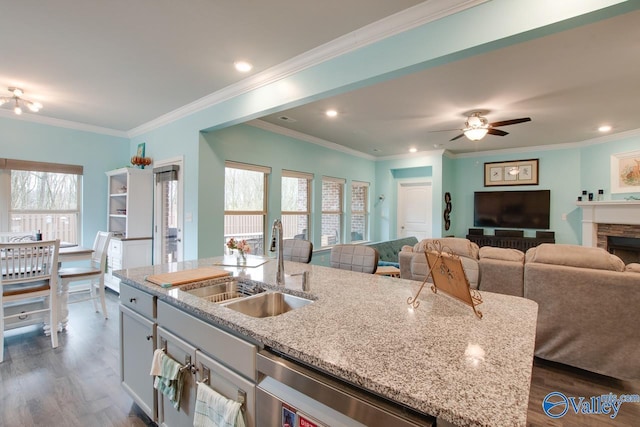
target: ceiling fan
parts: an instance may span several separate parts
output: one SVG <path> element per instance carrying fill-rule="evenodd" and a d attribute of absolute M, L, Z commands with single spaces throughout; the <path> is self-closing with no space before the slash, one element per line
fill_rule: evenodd
<path fill-rule="evenodd" d="M 531 121 L 529 117 L 489 123 L 486 117 L 482 116 L 482 112 L 474 112 L 466 118 L 465 127 L 461 129 L 449 129 L 449 131 L 454 130 L 459 130 L 463 132 L 450 140 L 451 142 L 464 136 L 473 141 L 478 141 L 488 134 L 499 136 L 503 136 L 508 135 L 508 132 L 495 128 Z"/>

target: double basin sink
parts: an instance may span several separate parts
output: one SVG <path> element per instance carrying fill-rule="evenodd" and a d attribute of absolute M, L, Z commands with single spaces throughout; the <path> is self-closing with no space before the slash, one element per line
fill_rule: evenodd
<path fill-rule="evenodd" d="M 252 317 L 261 318 L 277 316 L 299 308 L 313 302 L 312 300 L 277 291 L 268 291 L 258 286 L 246 284 L 235 280 L 231 280 L 223 283 L 197 288 L 185 291 L 193 295 L 207 300 L 211 302 L 218 303 L 222 306 L 236 311 Z"/>

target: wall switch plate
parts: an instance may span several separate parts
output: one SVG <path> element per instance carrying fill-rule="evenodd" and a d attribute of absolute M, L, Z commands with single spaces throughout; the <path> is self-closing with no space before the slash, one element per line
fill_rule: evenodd
<path fill-rule="evenodd" d="M 188 222 L 192 222 L 193 218 L 192 217 L 192 213 L 188 212 L 186 213 L 185 214 L 185 221 Z"/>
<path fill-rule="evenodd" d="M 567 220 L 567 215 L 568 214 L 564 213 L 562 215 L 562 220 L 565 221 Z"/>

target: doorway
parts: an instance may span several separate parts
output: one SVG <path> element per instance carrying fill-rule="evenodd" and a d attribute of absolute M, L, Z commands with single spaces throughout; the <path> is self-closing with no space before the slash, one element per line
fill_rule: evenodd
<path fill-rule="evenodd" d="M 400 238 L 415 236 L 419 241 L 423 239 L 432 237 L 432 186 L 431 182 L 421 181 L 403 181 L 398 183 L 397 230 L 397 236 Z"/>
<path fill-rule="evenodd" d="M 183 228 L 182 224 L 183 200 L 182 178 L 183 174 L 183 158 L 155 162 L 154 173 L 155 178 L 154 217 L 154 264 L 160 264 L 183 261 Z"/>

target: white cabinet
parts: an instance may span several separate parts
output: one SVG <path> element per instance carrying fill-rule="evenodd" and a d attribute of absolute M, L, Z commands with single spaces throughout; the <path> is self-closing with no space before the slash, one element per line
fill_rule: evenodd
<path fill-rule="evenodd" d="M 108 179 L 108 231 L 112 232 L 114 237 L 129 238 L 152 238 L 153 202 L 153 175 L 151 170 L 128 168 L 122 168 L 106 172 Z"/>
<path fill-rule="evenodd" d="M 113 276 L 112 272 L 117 270 L 148 265 L 152 265 L 152 235 L 153 205 L 153 175 L 150 169 L 121 168 L 107 172 L 108 182 L 108 208 L 107 229 L 114 234 L 108 251 L 107 272 L 105 276 L 105 285 L 118 293 L 120 280 Z"/>
<path fill-rule="evenodd" d="M 121 238 L 112 238 L 109 244 L 107 262 L 107 270 L 105 276 L 105 285 L 115 291 L 119 292 L 120 279 L 113 275 L 113 271 L 124 269 L 152 265 L 152 238 L 127 239 Z"/>

